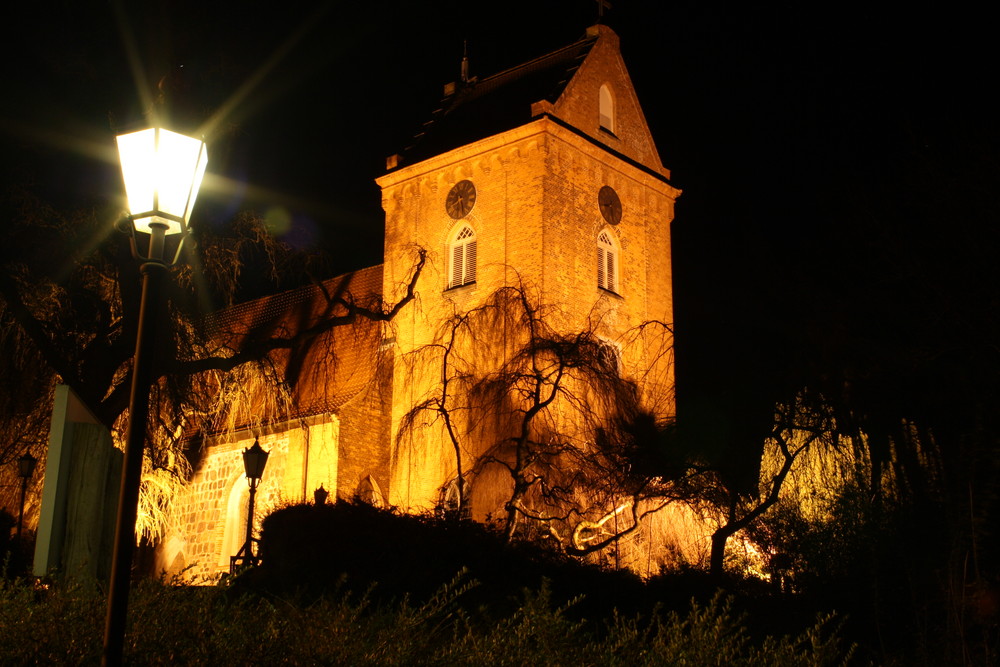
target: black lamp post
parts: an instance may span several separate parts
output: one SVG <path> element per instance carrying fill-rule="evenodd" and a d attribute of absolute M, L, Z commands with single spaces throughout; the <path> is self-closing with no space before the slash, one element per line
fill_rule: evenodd
<path fill-rule="evenodd" d="M 21 485 L 19 513 L 16 536 L 20 538 L 22 530 L 27 485 L 32 476 L 37 463 L 37 459 L 27 452 L 18 459 L 19 475 L 22 481 Z"/>
<path fill-rule="evenodd" d="M 143 283 L 132 379 L 122 476 L 117 513 L 102 660 L 103 665 L 121 665 L 122 659 L 136 522 L 149 403 L 149 390 L 154 377 L 152 368 L 156 331 L 156 314 L 161 306 L 163 281 L 167 268 L 177 261 L 193 207 L 207 164 L 207 151 L 203 141 L 159 128 L 153 128 L 118 136 L 117 140 L 128 202 L 132 253 L 140 263 Z M 167 252 L 167 237 L 177 237 L 177 244 L 172 256 Z"/>
<path fill-rule="evenodd" d="M 243 451 L 243 457 L 245 472 L 249 486 L 248 510 L 245 537 L 244 543 L 236 555 L 231 557 L 231 573 L 235 573 L 240 565 L 257 565 L 259 560 L 254 553 L 253 544 L 256 540 L 252 536 L 255 502 L 255 495 L 263 474 L 269 454 L 259 445 L 259 439 L 255 439 L 254 444 Z"/>

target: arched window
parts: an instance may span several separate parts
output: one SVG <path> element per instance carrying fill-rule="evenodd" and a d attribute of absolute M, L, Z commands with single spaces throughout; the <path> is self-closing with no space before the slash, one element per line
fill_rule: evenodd
<path fill-rule="evenodd" d="M 223 538 L 219 558 L 219 566 L 229 569 L 230 564 L 230 557 L 236 555 L 244 543 L 248 509 L 249 489 L 245 475 L 240 474 L 231 485 L 226 502 L 225 510 Z"/>
<path fill-rule="evenodd" d="M 185 555 L 186 542 L 179 536 L 173 535 L 160 546 L 157 557 L 156 571 L 162 571 L 171 576 L 175 575 L 182 576 L 187 565 Z"/>
<path fill-rule="evenodd" d="M 439 502 L 437 508 L 438 512 L 446 516 L 457 514 L 462 518 L 468 518 L 470 515 L 469 495 L 470 485 L 467 479 L 463 479 L 456 478 L 451 481 L 440 489 L 440 493 Z"/>
<path fill-rule="evenodd" d="M 452 288 L 474 283 L 476 279 L 477 247 L 476 234 L 470 226 L 462 225 L 454 235 L 449 247 L 449 274 L 448 287 Z"/>
<path fill-rule="evenodd" d="M 600 87 L 599 94 L 599 123 L 601 128 L 609 132 L 614 133 L 615 129 L 615 122 L 614 101 L 609 87 L 605 84 Z"/>
<path fill-rule="evenodd" d="M 369 474 L 360 482 L 355 495 L 356 499 L 361 501 L 374 507 L 380 508 L 385 506 L 384 496 L 377 481 Z"/>
<path fill-rule="evenodd" d="M 601 366 L 619 375 L 622 373 L 622 352 L 620 344 L 611 340 L 601 339 L 598 351 L 600 358 Z"/>
<path fill-rule="evenodd" d="M 608 230 L 604 230 L 599 235 L 597 243 L 597 263 L 598 287 L 613 292 L 617 293 L 619 283 L 618 279 L 619 253 L 617 241 L 613 233 Z"/>

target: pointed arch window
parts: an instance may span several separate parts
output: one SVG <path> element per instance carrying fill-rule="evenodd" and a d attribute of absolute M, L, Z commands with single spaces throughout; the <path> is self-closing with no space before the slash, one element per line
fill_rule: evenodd
<path fill-rule="evenodd" d="M 239 551 L 245 540 L 245 529 L 247 521 L 249 492 L 246 476 L 241 472 L 229 488 L 225 511 L 222 546 L 219 556 L 219 567 L 230 568 L 230 558 Z"/>
<path fill-rule="evenodd" d="M 361 481 L 355 494 L 355 498 L 360 501 L 377 508 L 385 507 L 385 503 L 384 496 L 378 483 L 370 474 L 366 478 Z"/>
<path fill-rule="evenodd" d="M 453 236 L 453 239 L 449 245 L 449 276 L 448 287 L 452 288 L 470 284 L 476 282 L 477 248 L 477 241 L 475 231 L 467 224 L 461 226 Z"/>
<path fill-rule="evenodd" d="M 614 134 L 615 130 L 615 118 L 614 101 L 609 85 L 605 84 L 599 88 L 599 122 L 600 128 Z"/>
<path fill-rule="evenodd" d="M 469 500 L 470 485 L 467 479 L 461 478 L 455 478 L 441 488 L 437 510 L 439 514 L 446 516 L 457 514 L 461 518 L 469 518 L 471 510 Z"/>
<path fill-rule="evenodd" d="M 619 252 L 617 240 L 611 230 L 604 230 L 599 234 L 597 242 L 597 263 L 598 287 L 613 292 L 618 293 Z"/>

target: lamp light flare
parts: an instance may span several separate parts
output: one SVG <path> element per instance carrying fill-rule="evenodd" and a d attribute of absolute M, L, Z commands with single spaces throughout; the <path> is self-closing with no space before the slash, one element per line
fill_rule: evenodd
<path fill-rule="evenodd" d="M 137 232 L 152 233 L 153 225 L 166 225 L 166 234 L 180 234 L 185 232 L 207 165 L 207 150 L 204 141 L 160 128 L 152 128 L 117 136 L 117 140 L 128 205 Z"/>

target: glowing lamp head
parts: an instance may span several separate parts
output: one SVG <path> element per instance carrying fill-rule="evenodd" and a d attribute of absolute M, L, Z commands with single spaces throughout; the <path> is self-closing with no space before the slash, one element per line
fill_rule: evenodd
<path fill-rule="evenodd" d="M 117 140 L 129 211 L 136 231 L 151 234 L 154 227 L 164 228 L 167 235 L 185 233 L 207 164 L 207 149 L 203 141 L 160 128 L 151 128 L 118 136 Z"/>

